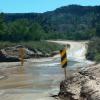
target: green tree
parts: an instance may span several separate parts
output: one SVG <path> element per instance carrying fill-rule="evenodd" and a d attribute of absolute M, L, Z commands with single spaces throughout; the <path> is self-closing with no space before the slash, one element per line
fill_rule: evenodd
<path fill-rule="evenodd" d="M 100 25 L 99 23 L 96 27 L 96 36 L 100 37 Z"/>
<path fill-rule="evenodd" d="M 100 38 L 94 37 L 96 38 L 91 39 L 91 40 L 88 45 L 87 55 L 86 53 L 86 55 L 87 59 L 92 60 L 96 60 L 94 61 L 100 62 Z"/>
<path fill-rule="evenodd" d="M 46 34 L 43 29 L 41 25 L 37 23 L 33 23 L 33 22 L 26 19 L 18 19 L 20 20 L 16 20 L 7 24 L 6 22 L 6 25 L 5 30 L 6 36 L 3 35 L 3 40 L 15 41 L 16 42 L 21 41 L 25 41 L 38 40 L 42 40 L 46 38 Z"/>
<path fill-rule="evenodd" d="M 22 41 L 26 40 L 26 41 L 30 39 L 28 34 L 29 30 L 30 23 L 29 22 L 27 19 L 19 19 L 21 20 L 17 20 L 13 22 L 9 23 L 8 24 L 8 30 L 7 30 L 10 41 Z"/>
<path fill-rule="evenodd" d="M 4 14 L 2 12 L 0 15 L 0 31 L 2 31 L 4 27 L 3 28 L 4 22 Z"/>
<path fill-rule="evenodd" d="M 30 26 L 29 31 L 29 33 L 32 38 L 32 39 L 37 41 L 38 40 L 42 40 L 46 38 L 46 34 L 40 24 L 36 23 L 34 23 Z"/>
<path fill-rule="evenodd" d="M 4 14 L 2 13 L 0 13 L 0 40 L 2 40 L 4 35 L 5 35 L 4 30 L 5 25 L 4 18 Z"/>

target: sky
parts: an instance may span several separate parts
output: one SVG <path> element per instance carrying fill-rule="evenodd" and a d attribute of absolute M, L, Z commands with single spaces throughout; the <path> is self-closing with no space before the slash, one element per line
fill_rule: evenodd
<path fill-rule="evenodd" d="M 43 12 L 55 10 L 55 9 L 60 7 L 69 5 L 74 4 L 76 4 L 86 6 L 91 6 L 100 5 L 100 0 L 0 0 L 0 12 L 9 13 L 18 13 L 33 12 L 41 13 Z"/>

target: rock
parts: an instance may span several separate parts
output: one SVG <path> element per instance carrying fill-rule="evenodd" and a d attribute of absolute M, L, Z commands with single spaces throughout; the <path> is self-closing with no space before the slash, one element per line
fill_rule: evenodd
<path fill-rule="evenodd" d="M 0 75 L 0 80 L 5 78 L 7 76 Z"/>
<path fill-rule="evenodd" d="M 12 56 L 11 54 L 11 56 L 7 54 L 5 50 L 3 48 L 0 52 L 0 62 L 4 62 L 5 61 L 6 62 L 13 61 L 11 62 L 15 61 L 19 61 L 19 58 L 16 56 Z"/>
<path fill-rule="evenodd" d="M 82 87 L 81 91 L 81 95 L 83 98 L 87 98 L 89 100 L 100 100 L 100 82 L 98 85 L 97 82 L 94 80 L 90 80 L 86 82 L 85 83 Z"/>
<path fill-rule="evenodd" d="M 59 54 L 59 51 L 55 51 L 51 53 L 51 56 L 55 56 L 55 55 Z"/>
<path fill-rule="evenodd" d="M 80 96 L 81 82 L 81 80 L 80 80 L 82 77 L 82 75 L 78 73 L 74 73 L 72 76 L 67 79 L 65 80 L 67 81 L 63 81 L 61 84 L 60 89 L 60 94 L 64 94 L 64 96 L 69 98 L 71 100 L 79 100 Z M 82 80 L 83 80 L 83 79 L 82 78 Z"/>
<path fill-rule="evenodd" d="M 37 58 L 38 57 L 42 57 L 49 56 L 49 55 L 42 53 L 40 50 L 36 49 L 31 50 L 23 46 L 19 45 L 12 47 L 8 47 L 0 50 L 0 61 L 3 62 L 4 61 L 9 62 L 13 62 L 14 61 L 15 62 L 20 60 L 19 55 L 20 57 L 19 50 L 20 48 L 24 48 L 24 59 L 26 59 L 36 57 Z"/>
<path fill-rule="evenodd" d="M 97 73 L 98 67 L 100 70 L 100 66 L 96 65 L 98 66 L 97 70 L 94 71 L 94 73 L 91 72 L 92 70 L 91 71 L 89 70 L 93 68 L 91 68 L 86 71 L 87 70 L 83 71 L 84 70 L 77 72 L 74 73 L 64 81 L 61 82 L 60 87 L 59 97 L 62 98 L 63 96 L 63 100 L 68 100 L 66 99 L 71 100 L 100 100 L 100 78 L 96 76 L 98 76 L 99 73 L 100 76 L 99 71 L 98 74 Z"/>
<path fill-rule="evenodd" d="M 30 50 L 29 49 L 19 45 L 18 46 L 10 47 L 4 48 L 6 49 L 1 49 L 0 52 L 0 61 L 7 61 L 8 62 L 13 61 L 11 62 L 15 61 L 19 61 L 20 60 L 19 55 L 20 55 L 19 52 L 19 48 L 24 48 L 24 53 L 25 51 L 24 58 L 30 58 L 34 53 Z"/>

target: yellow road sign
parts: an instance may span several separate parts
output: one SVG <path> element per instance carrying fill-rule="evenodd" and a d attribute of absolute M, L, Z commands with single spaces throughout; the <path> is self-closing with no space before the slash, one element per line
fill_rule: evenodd
<path fill-rule="evenodd" d="M 67 65 L 67 58 L 66 49 L 64 48 L 65 49 L 61 50 L 60 49 L 61 61 L 62 68 L 65 68 Z"/>
<path fill-rule="evenodd" d="M 64 68 L 65 77 L 65 81 L 67 77 L 66 72 L 67 63 L 67 59 L 66 48 L 65 48 L 61 50 L 60 49 L 61 61 L 62 68 Z"/>

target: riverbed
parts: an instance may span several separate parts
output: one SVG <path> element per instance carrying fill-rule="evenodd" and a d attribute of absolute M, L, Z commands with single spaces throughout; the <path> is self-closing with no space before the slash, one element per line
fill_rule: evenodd
<path fill-rule="evenodd" d="M 20 62 L 16 62 L 10 63 L 12 62 L 6 63 L 1 63 L 0 66 L 0 73 L 1 77 L 0 82 L 0 100 L 56 100 L 50 96 L 57 94 L 58 94 L 59 90 L 60 83 L 63 79 L 64 81 L 64 71 L 61 67 L 60 60 L 60 55 L 55 55 L 57 56 L 47 58 L 31 59 L 26 60 L 23 67 L 20 64 Z M 67 75 L 69 75 L 73 72 L 68 70 L 73 70 L 76 68 L 83 67 L 88 65 L 91 64 L 90 62 L 85 59 L 84 55 L 86 51 L 86 50 L 83 44 L 81 43 L 79 44 L 77 44 L 75 50 L 74 49 L 75 44 L 71 46 L 70 50 L 69 51 L 68 58 Z"/>

